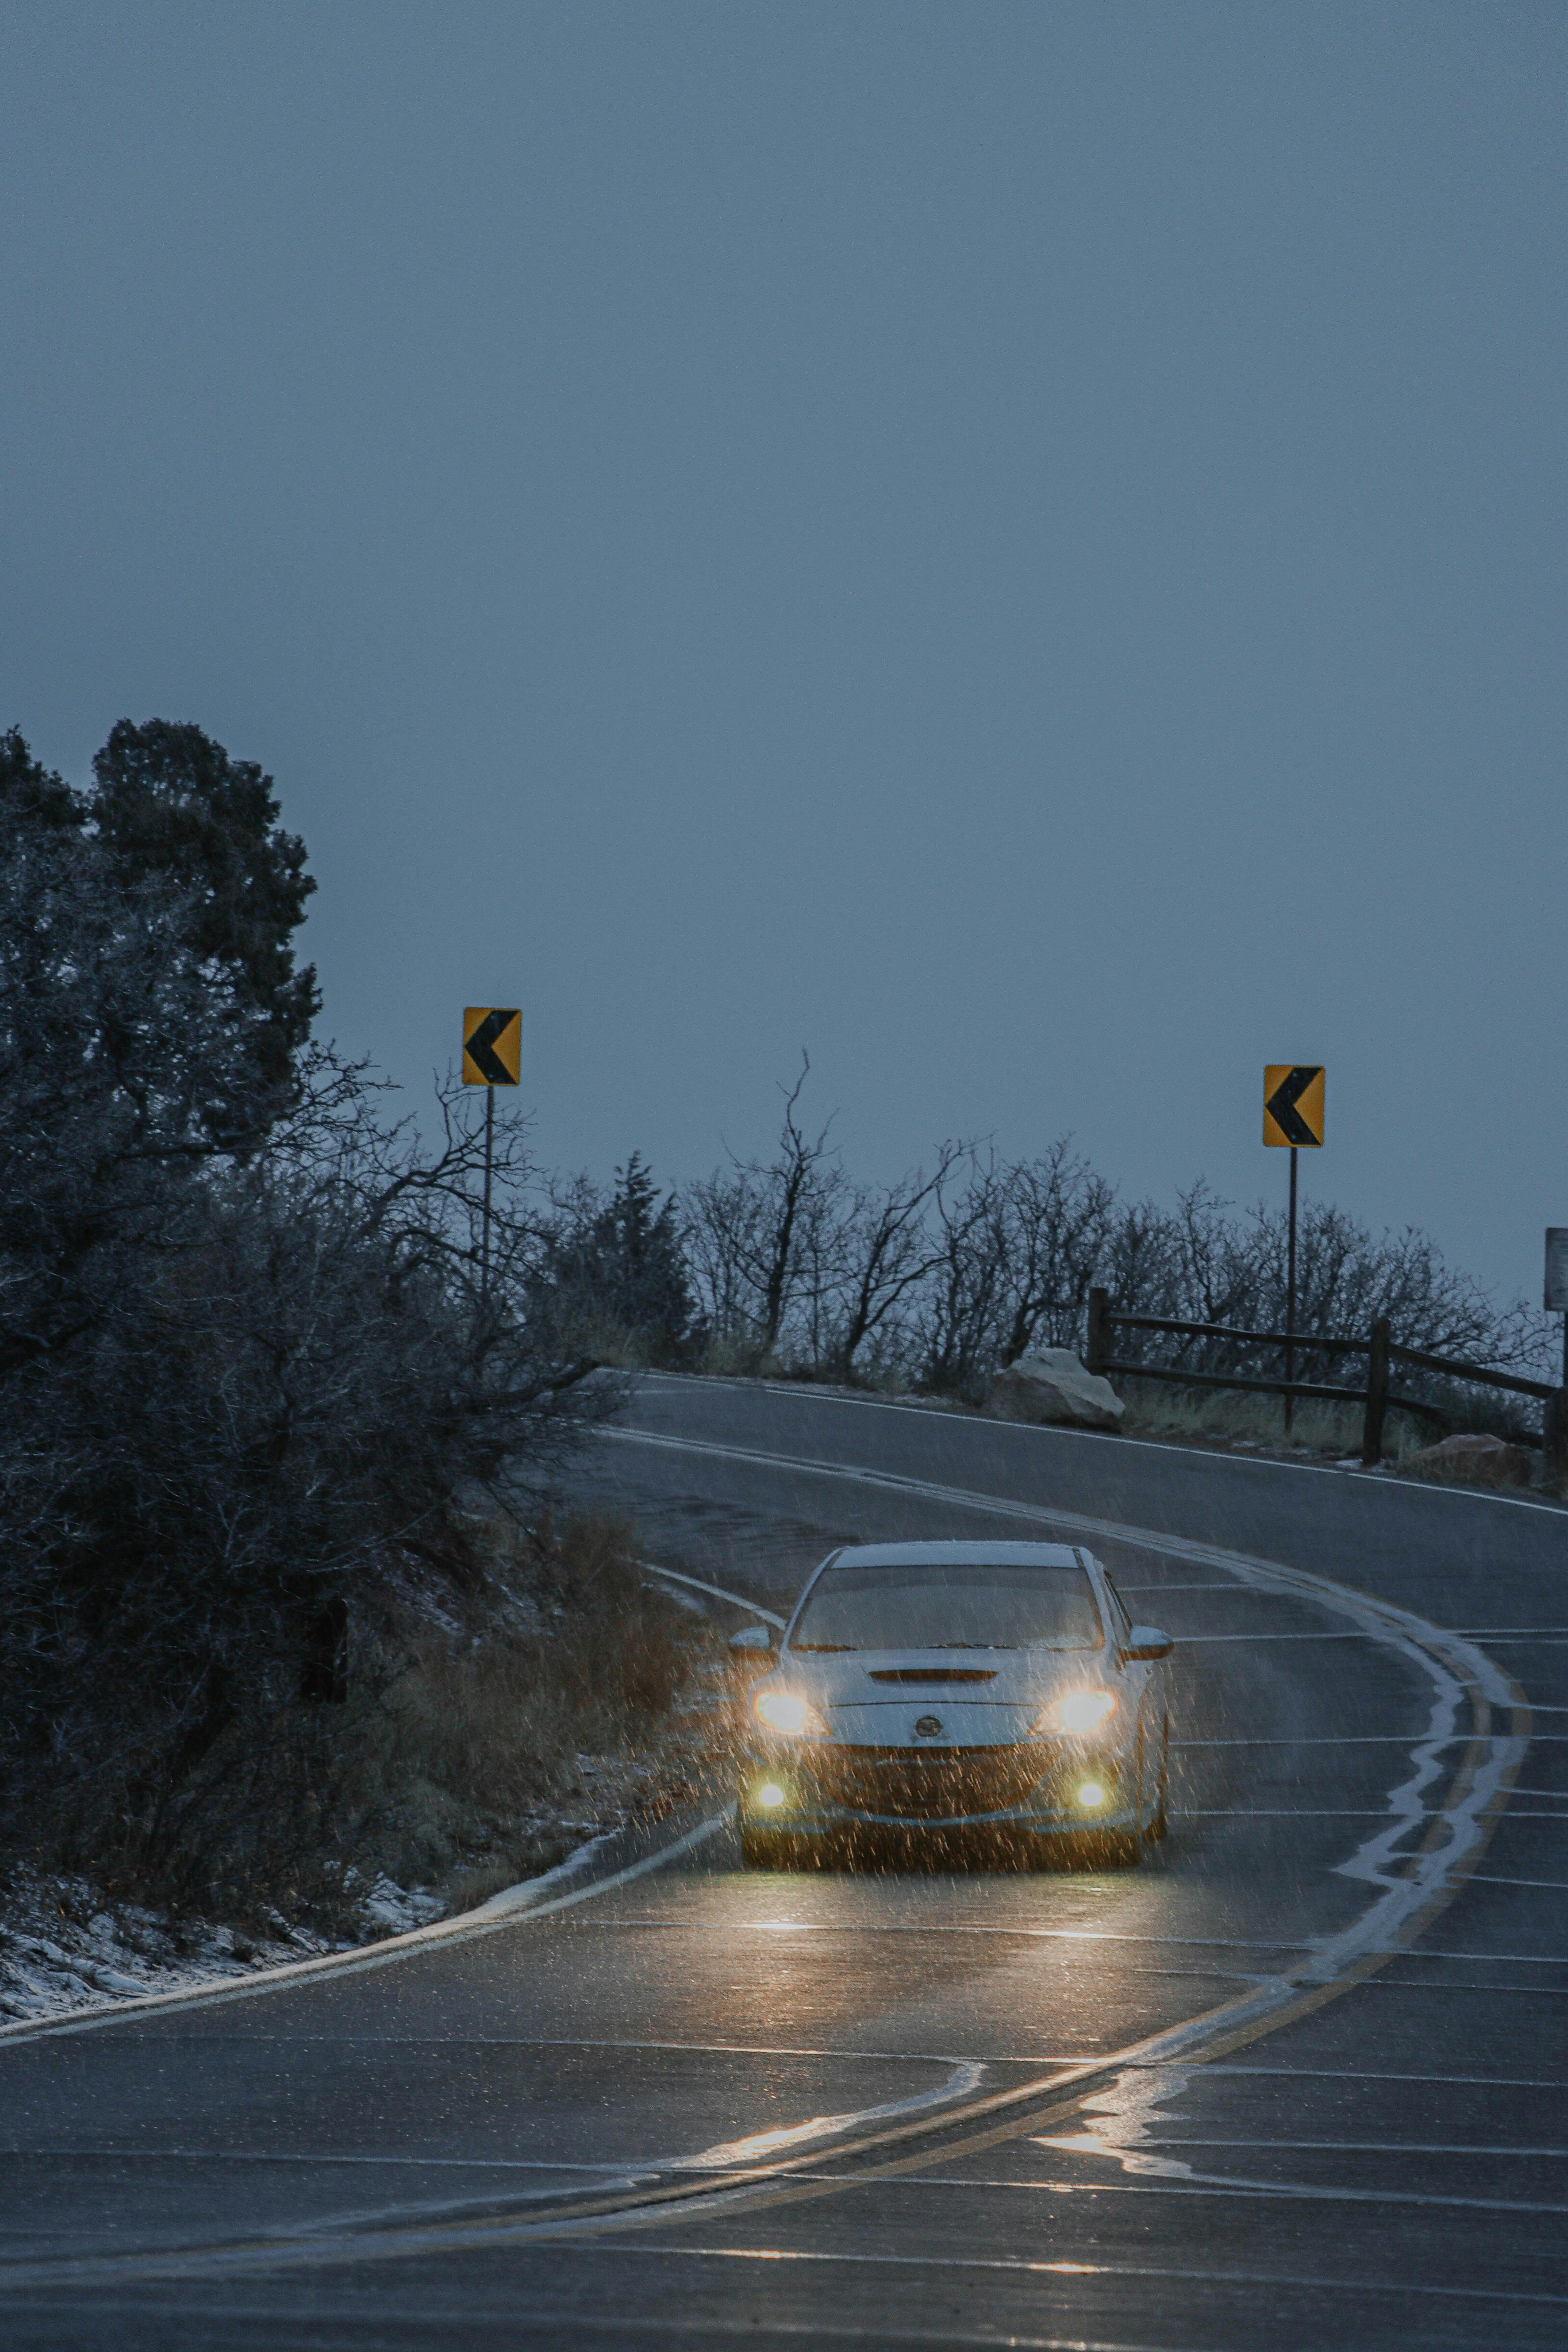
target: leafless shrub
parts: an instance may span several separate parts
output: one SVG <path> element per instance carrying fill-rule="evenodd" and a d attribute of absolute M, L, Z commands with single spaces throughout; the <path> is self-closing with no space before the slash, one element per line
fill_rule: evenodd
<path fill-rule="evenodd" d="M 907 1344 L 909 1310 L 942 1264 L 942 1245 L 929 1221 L 963 1154 L 963 1147 L 950 1141 L 939 1146 L 931 1175 L 919 1168 L 886 1189 L 855 1184 L 849 1191 L 847 1212 L 839 1221 L 830 1279 L 817 1292 L 825 1306 L 820 1352 L 834 1375 L 846 1382 L 856 1379 L 867 1356 L 895 1363 Z"/>
<path fill-rule="evenodd" d="M 918 1384 L 933 1392 L 977 1398 L 999 1359 L 1002 1331 L 1007 1319 L 1008 1246 L 1005 1171 L 994 1154 L 971 1156 L 963 1166 L 963 1181 L 941 1190 L 934 1203 L 941 1248 L 914 1318 Z"/>
<path fill-rule="evenodd" d="M 784 1113 L 774 1158 L 766 1162 L 731 1158 L 726 1167 L 690 1187 L 686 1197 L 688 1249 L 709 1329 L 740 1350 L 755 1368 L 769 1363 L 791 1323 L 801 1325 L 814 1342 L 821 1339 L 820 1308 L 837 1266 L 838 1229 L 846 1212 L 845 1179 L 827 1141 L 827 1126 L 813 1139 L 799 1123 L 796 1111 L 810 1064 L 804 1055 L 802 1075 L 784 1094 Z"/>
<path fill-rule="evenodd" d="M 1366 1336 L 1375 1317 L 1387 1316 L 1394 1339 L 1405 1346 L 1549 1381 L 1556 1377 L 1555 1336 L 1544 1318 L 1518 1299 L 1500 1305 L 1468 1276 L 1447 1265 L 1431 1238 L 1414 1230 L 1379 1237 L 1330 1202 L 1310 1202 L 1299 1219 L 1296 1318 L 1298 1376 L 1352 1389 L 1364 1378 L 1364 1359 L 1311 1355 L 1311 1339 Z M 1176 1212 L 1165 1215 L 1146 1204 L 1127 1209 L 1112 1226 L 1110 1289 L 1116 1304 L 1130 1311 L 1279 1333 L 1286 1321 L 1288 1237 L 1285 1213 L 1260 1206 L 1241 1216 L 1201 1185 L 1179 1198 Z M 1540 1409 L 1496 1391 L 1396 1365 L 1395 1389 L 1428 1403 L 1450 1423 L 1503 1434 L 1534 1434 Z M 1265 1370 L 1258 1352 L 1226 1339 L 1141 1334 L 1142 1361 L 1211 1372 Z"/>
<path fill-rule="evenodd" d="M 797 1116 L 805 1072 L 788 1096 L 779 1148 L 768 1164 L 732 1161 L 684 1196 L 689 1256 L 707 1319 L 709 1369 L 785 1370 L 826 1381 L 866 1379 L 978 1402 L 997 1369 L 1035 1345 L 1082 1346 L 1089 1288 L 1100 1284 L 1124 1310 L 1239 1329 L 1279 1331 L 1286 1316 L 1286 1217 L 1269 1207 L 1240 1213 L 1201 1182 L 1177 1196 L 1174 1208 L 1126 1201 L 1062 1138 L 1038 1159 L 1009 1162 L 992 1147 L 942 1145 L 929 1176 L 920 1171 L 882 1190 L 847 1177 L 824 1128 L 814 1138 Z M 1415 1230 L 1378 1236 L 1331 1203 L 1309 1202 L 1300 1220 L 1296 1318 L 1300 1376 L 1355 1385 L 1356 1361 L 1310 1356 L 1312 1339 L 1361 1337 L 1384 1314 L 1404 1345 L 1552 1381 L 1557 1377 L 1556 1331 L 1520 1300 L 1500 1304 Z M 1477 1428 L 1510 1433 L 1534 1423 L 1533 1407 L 1405 1369 L 1397 1385 Z M 1142 1335 L 1143 1360 L 1195 1372 L 1258 1371 L 1258 1355 L 1226 1338 Z"/>
<path fill-rule="evenodd" d="M 942 1247 L 917 1322 L 921 1382 L 932 1391 L 978 1398 L 996 1369 L 1037 1344 L 1079 1345 L 1088 1298 L 1114 1233 L 1114 1193 L 1063 1139 L 1037 1160 L 1008 1164 L 993 1150 L 955 1155 L 943 1178 L 962 1168 L 963 1180 L 954 1190 L 939 1192 L 937 1208 Z"/>

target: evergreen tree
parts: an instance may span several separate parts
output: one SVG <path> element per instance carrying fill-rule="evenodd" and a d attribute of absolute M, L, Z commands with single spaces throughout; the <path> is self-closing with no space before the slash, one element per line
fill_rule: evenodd
<path fill-rule="evenodd" d="M 291 939 L 316 883 L 305 871 L 305 844 L 279 827 L 272 781 L 255 761 L 237 761 L 195 725 L 154 720 L 118 722 L 93 763 L 97 789 L 89 808 L 95 834 L 121 889 L 132 893 L 143 882 L 162 882 L 183 902 L 182 934 L 195 966 L 207 981 L 210 1000 L 227 1034 L 229 1080 L 222 1098 L 205 1107 L 209 1127 L 232 1133 L 267 1123 L 289 1099 L 295 1055 L 305 1042 L 319 1002 L 313 966 L 296 971 Z"/>
<path fill-rule="evenodd" d="M 692 1340 L 693 1310 L 681 1234 L 674 1198 L 660 1202 L 657 1186 L 639 1153 L 634 1151 L 617 1177 L 610 1197 L 581 1209 L 552 1241 L 536 1293 L 535 1308 L 562 1328 L 602 1348 L 626 1345 L 650 1362 L 668 1364 L 681 1360 Z"/>
<path fill-rule="evenodd" d="M 85 818 L 85 803 L 58 773 L 44 769 L 15 727 L 0 737 L 0 822 L 8 836 L 18 845 L 26 836 L 35 844 L 80 829 Z"/>

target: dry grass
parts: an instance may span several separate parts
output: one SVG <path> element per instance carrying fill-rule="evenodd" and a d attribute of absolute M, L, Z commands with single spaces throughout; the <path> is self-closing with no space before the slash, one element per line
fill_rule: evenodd
<path fill-rule="evenodd" d="M 223 1868 L 195 1890 L 151 1885 L 97 1866 L 86 1823 L 70 1879 L 26 1866 L 0 1880 L 0 1947 L 26 1912 L 29 1886 L 76 1887 L 82 1916 L 116 1916 L 128 1936 L 138 1921 L 153 1923 L 158 1955 L 174 1959 L 211 1942 L 213 1920 L 225 1920 L 233 1955 L 277 1958 L 389 1932 L 385 1902 L 421 1906 L 396 1924 L 467 1908 L 559 1863 L 595 1834 L 692 1802 L 731 1743 L 731 1656 L 717 1628 L 645 1584 L 631 1523 L 595 1513 L 526 1533 L 499 1517 L 481 1529 L 482 1576 L 461 1605 L 447 1587 L 439 1617 L 428 1600 L 408 1595 L 355 1631 L 345 1703 L 277 1707 L 235 1728 L 231 1799 L 239 1805 L 240 1834 L 227 1822 Z M 316 1749 L 304 1806 L 286 1751 L 304 1738 Z"/>
<path fill-rule="evenodd" d="M 1122 1425 L 1127 1433 L 1174 1438 L 1219 1440 L 1232 1445 L 1278 1451 L 1288 1447 L 1339 1459 L 1360 1456 L 1363 1429 L 1362 1405 L 1318 1399 L 1297 1399 L 1289 1437 L 1285 1433 L 1282 1399 L 1246 1391 L 1193 1389 L 1127 1377 L 1118 1382 L 1127 1408 Z M 1384 1458 L 1395 1465 L 1430 1444 L 1436 1433 L 1426 1420 L 1394 1408 L 1388 1412 L 1384 1439 Z"/>
<path fill-rule="evenodd" d="M 1338 1461 L 1360 1459 L 1363 1423 L 1361 1404 L 1313 1399 L 1297 1400 L 1290 1437 L 1285 1436 L 1282 1400 L 1242 1391 L 1208 1391 L 1119 1377 L 1118 1385 L 1128 1408 L 1122 1426 L 1127 1433 L 1196 1443 L 1209 1442 L 1261 1453 L 1298 1452 Z M 1439 1433 L 1427 1418 L 1391 1407 L 1384 1427 L 1384 1460 L 1400 1472 L 1435 1444 Z M 1487 1415 L 1484 1402 L 1473 1420 L 1484 1432 L 1489 1417 L 1500 1423 L 1511 1439 L 1528 1438 L 1527 1418 L 1504 1401 L 1504 1409 Z M 1568 1480 L 1550 1475 L 1538 1452 L 1533 1452 L 1532 1487 L 1543 1496 L 1568 1500 Z M 1425 1465 L 1410 1474 L 1440 1483 L 1497 1490 L 1493 1481 L 1469 1478 L 1459 1469 L 1446 1473 Z"/>
<path fill-rule="evenodd" d="M 472 1622 L 458 1626 L 416 1619 L 396 1628 L 370 1668 L 386 1675 L 385 1698 L 363 1726 L 347 1800 L 361 1822 L 356 1863 L 362 1878 L 383 1873 L 400 1885 L 434 1887 L 458 1909 L 556 1862 L 595 1831 L 637 1814 L 657 1813 L 692 1793 L 700 1719 L 675 1712 L 719 1649 L 712 1631 L 642 1581 L 630 1523 L 590 1513 L 525 1539 L 500 1522 L 489 1530 L 494 1575 Z"/>

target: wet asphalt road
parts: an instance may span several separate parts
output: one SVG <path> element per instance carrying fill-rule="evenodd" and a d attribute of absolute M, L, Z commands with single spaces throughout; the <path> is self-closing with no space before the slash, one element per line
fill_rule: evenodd
<path fill-rule="evenodd" d="M 485 1936 L 217 2006 L 148 2011 L 92 2032 L 0 2038 L 0 2343 L 89 2347 L 997 2343 L 1121 2347 L 1558 2347 L 1568 2334 L 1568 1516 L 1496 1499 L 758 1388 L 648 1379 L 587 1473 L 595 1492 L 637 1511 L 651 1558 L 779 1605 L 831 1542 L 855 1537 L 1088 1534 L 1141 1615 L 1176 1633 L 1173 1834 L 1140 1871 L 747 1874 L 721 1822 L 673 1863 Z M 1268 1576 L 1272 1561 L 1473 1635 L 1437 1650 L 1316 1586 Z M 1510 1682 L 1534 1708 L 1521 1754 Z M 1468 1879 L 1443 1861 L 1475 1830 Z"/>

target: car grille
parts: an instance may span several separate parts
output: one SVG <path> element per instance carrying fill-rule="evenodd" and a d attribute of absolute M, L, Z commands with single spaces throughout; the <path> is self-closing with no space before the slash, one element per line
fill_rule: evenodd
<path fill-rule="evenodd" d="M 1024 1803 L 1047 1767 L 1048 1759 L 1037 1745 L 918 1750 L 864 1747 L 816 1749 L 810 1767 L 825 1797 L 850 1811 L 910 1820 L 977 1817 L 1010 1811 Z"/>

